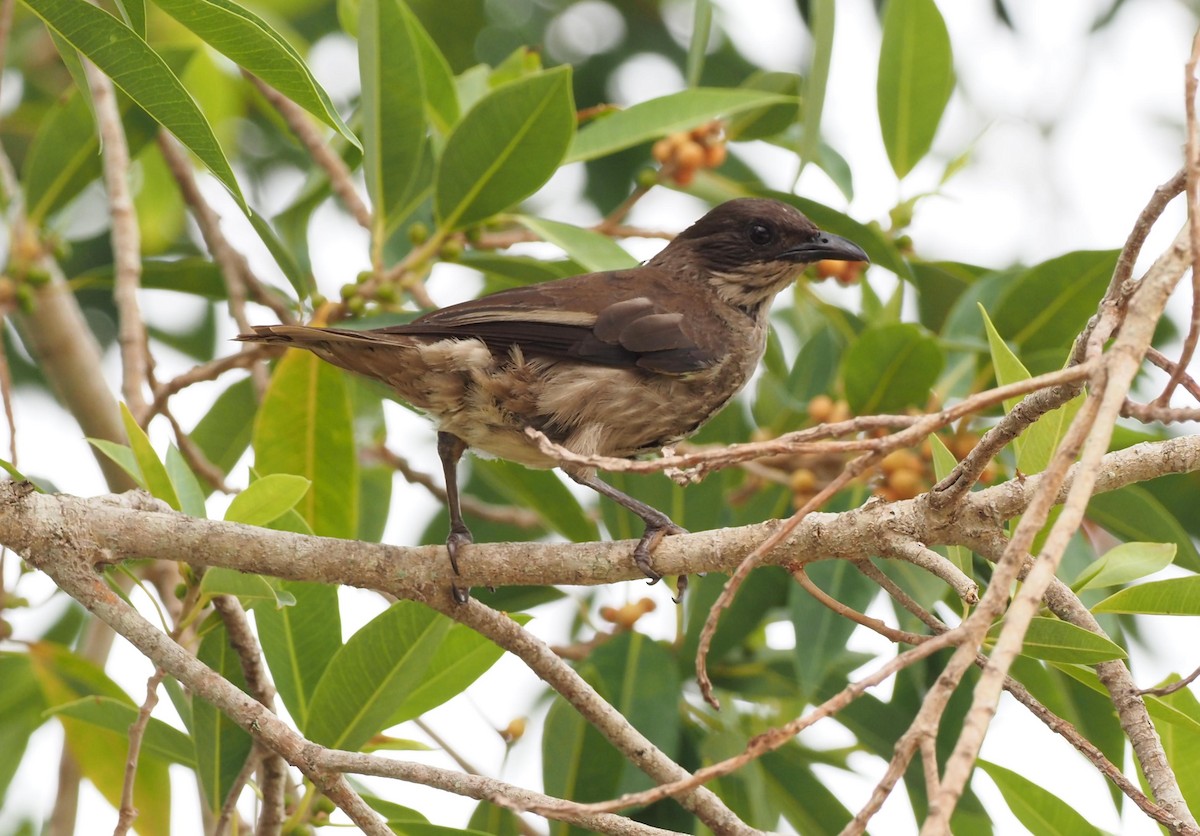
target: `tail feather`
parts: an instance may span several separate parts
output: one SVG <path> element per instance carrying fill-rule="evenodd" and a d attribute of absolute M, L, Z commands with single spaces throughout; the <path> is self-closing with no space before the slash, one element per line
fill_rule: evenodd
<path fill-rule="evenodd" d="M 364 332 L 342 329 L 295 325 L 268 325 L 264 326 L 252 326 L 253 332 L 240 334 L 234 339 L 241 341 L 274 344 L 286 344 L 301 348 L 310 348 L 315 344 L 348 343 L 352 342 L 363 343 L 377 343 L 381 341 L 369 332 Z"/>

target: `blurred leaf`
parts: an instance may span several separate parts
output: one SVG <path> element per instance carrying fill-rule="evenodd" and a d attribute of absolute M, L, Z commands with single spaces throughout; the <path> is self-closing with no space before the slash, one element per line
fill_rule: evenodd
<path fill-rule="evenodd" d="M 809 28 L 813 38 L 813 51 L 808 72 L 804 79 L 803 96 L 802 132 L 798 151 L 800 158 L 800 169 L 796 175 L 797 183 L 804 166 L 817 160 L 821 146 L 821 124 L 833 48 L 836 8 L 835 0 L 810 0 Z"/>
<path fill-rule="evenodd" d="M 307 727 L 313 694 L 329 662 L 342 645 L 342 632 L 337 589 L 331 585 L 309 582 L 275 581 L 277 593 L 290 595 L 296 603 L 287 607 L 261 606 L 255 607 L 255 620 L 263 652 L 279 695 L 289 713 L 301 729 Z"/>
<path fill-rule="evenodd" d="M 312 486 L 296 508 L 317 535 L 352 539 L 357 531 L 358 499 L 358 462 L 354 444 L 351 408 L 343 372 L 306 351 L 286 352 L 277 365 L 255 420 L 253 434 L 256 470 L 263 476 L 274 473 L 292 474 L 310 479 Z"/>
<path fill-rule="evenodd" d="M 1120 585 L 1135 581 L 1159 571 L 1172 563 L 1178 550 L 1175 543 L 1130 542 L 1115 546 L 1081 572 L 1071 586 L 1074 591 Z"/>
<path fill-rule="evenodd" d="M 1045 349 L 1066 349 L 1094 312 L 1105 291 L 1119 254 L 1116 250 L 1074 252 L 1043 262 L 1018 275 L 1007 283 L 998 304 L 991 308 L 996 329 L 1025 353 Z"/>
<path fill-rule="evenodd" d="M 689 88 L 694 88 L 699 85 L 702 74 L 710 37 L 712 20 L 712 8 L 710 0 L 697 0 L 694 4 L 692 32 L 689 42 L 685 71 L 686 83 Z"/>
<path fill-rule="evenodd" d="M 542 736 L 542 778 L 545 792 L 553 796 L 581 802 L 601 801 L 614 796 L 625 765 L 624 757 L 562 697 L 555 694 L 546 718 Z M 561 822 L 553 822 L 550 829 L 551 836 L 582 835 L 590 832 Z"/>
<path fill-rule="evenodd" d="M 1091 665 L 1110 660 L 1127 658 L 1126 651 L 1105 637 L 1055 618 L 1035 617 L 1031 621 L 1023 641 L 1022 654 L 1033 658 L 1056 662 Z M 1005 622 L 999 622 L 989 629 L 987 639 L 988 645 L 993 646 Z"/>
<path fill-rule="evenodd" d="M 451 133 L 436 168 L 434 199 L 439 226 L 450 229 L 470 226 L 512 206 L 541 187 L 557 169 L 574 133 L 574 109 L 568 65 L 498 87 L 473 107 Z"/>
<path fill-rule="evenodd" d="M 76 90 L 63 100 L 56 102 L 39 124 L 24 164 L 21 181 L 23 186 L 28 220 L 33 226 L 41 226 L 46 219 L 65 206 L 89 184 L 101 176 L 102 170 L 97 133 L 88 98 Z M 136 156 L 157 131 L 157 124 L 140 108 L 129 104 L 128 100 L 120 100 L 127 142 L 131 155 Z"/>
<path fill-rule="evenodd" d="M 948 476 L 954 470 L 958 463 L 953 454 L 946 446 L 940 437 L 936 433 L 929 436 L 935 480 L 939 482 Z M 972 567 L 971 551 L 965 547 L 958 545 L 945 546 L 947 558 L 964 573 L 970 575 Z"/>
<path fill-rule="evenodd" d="M 467 826 L 472 829 L 499 836 L 524 836 L 521 823 L 516 813 L 486 801 L 480 801 L 473 812 Z"/>
<path fill-rule="evenodd" d="M 1183 688 L 1161 698 L 1163 704 L 1179 714 L 1186 716 L 1191 722 L 1190 728 L 1178 723 L 1156 723 L 1156 729 L 1160 735 L 1166 756 L 1176 775 L 1180 791 L 1191 810 L 1200 805 L 1200 771 L 1192 768 L 1200 759 L 1200 735 L 1195 728 L 1200 724 L 1200 704 L 1192 688 Z M 1164 684 L 1178 682 L 1179 676 L 1173 675 Z"/>
<path fill-rule="evenodd" d="M 45 706 L 50 709 L 84 698 L 108 698 L 132 707 L 133 700 L 97 666 L 60 645 L 40 640 L 28 646 L 32 671 L 40 686 Z M 61 716 L 60 720 L 65 734 L 67 745 L 83 774 L 115 809 L 120 805 L 124 783 L 125 755 L 128 750 L 128 733 L 111 731 L 69 716 Z M 139 812 L 138 833 L 147 836 L 170 836 L 170 785 L 166 762 L 152 757 L 139 759 L 134 786 L 134 803 Z"/>
<path fill-rule="evenodd" d="M 814 771 L 812 762 L 800 745 L 794 742 L 766 754 L 760 760 L 761 768 L 760 772 L 770 800 L 797 832 L 807 834 L 838 834 L 847 826 L 853 815 L 838 797 Z"/>
<path fill-rule="evenodd" d="M 720 116 L 731 117 L 739 113 L 778 104 L 794 104 L 794 97 L 761 91 L 742 89 L 697 88 L 652 99 L 598 118 L 579 131 L 564 162 L 573 162 L 591 160 L 656 139 L 672 132 L 689 130 Z"/>
<path fill-rule="evenodd" d="M 1176 562 L 1181 568 L 1200 573 L 1200 557 L 1192 540 L 1180 523 L 1156 498 L 1140 485 L 1130 485 L 1114 491 L 1096 494 L 1089 499 L 1087 517 L 1125 541 L 1172 542 L 1178 547 Z"/>
<path fill-rule="evenodd" d="M 142 266 L 141 286 L 148 289 L 170 290 L 215 301 L 225 301 L 229 296 L 219 266 L 207 258 L 189 256 L 176 259 L 143 259 Z M 111 290 L 114 280 L 114 269 L 111 263 L 98 266 L 77 275 L 71 281 L 76 290 L 96 288 Z"/>
<path fill-rule="evenodd" d="M 899 412 L 910 406 L 924 406 L 941 371 L 944 360 L 938 343 L 918 326 L 910 324 L 891 324 L 867 328 L 849 347 L 843 356 L 841 371 L 841 382 L 852 412 L 857 415 Z"/>
<path fill-rule="evenodd" d="M 148 490 L 146 482 L 132 450 L 128 447 L 103 439 L 88 438 L 87 441 L 95 448 L 122 468 L 142 488 Z"/>
<path fill-rule="evenodd" d="M 294 48 L 262 19 L 249 10 L 229 0 L 154 0 L 156 5 L 240 67 L 256 75 L 338 133 L 346 140 L 357 147 L 361 147 L 357 138 L 344 123 L 325 92 Z"/>
<path fill-rule="evenodd" d="M 800 89 L 804 79 L 796 73 L 757 71 L 740 84 L 740 88 L 777 94 L 788 97 L 789 101 L 742 111 L 731 116 L 726 122 L 725 133 L 728 141 L 747 141 L 777 136 L 792 127 L 800 116 Z"/>
<path fill-rule="evenodd" d="M 161 57 L 131 30 L 106 12 L 84 0 L 23 0 L 27 6 L 53 30 L 96 64 L 124 92 L 195 154 L 228 190 L 244 211 L 248 209 L 233 172 L 209 124 L 193 99 Z"/>
<path fill-rule="evenodd" d="M 934 333 L 940 333 L 957 299 L 986 271 L 982 268 L 955 262 L 925 262 L 915 261 L 910 263 L 914 283 L 917 288 L 917 301 L 920 323 Z"/>
<path fill-rule="evenodd" d="M 228 473 L 242 456 L 251 441 L 254 416 L 258 406 L 251 379 L 246 378 L 232 384 L 222 392 L 189 435 L 207 459 L 224 473 Z"/>
<path fill-rule="evenodd" d="M 211 704 L 198 697 L 192 697 L 192 734 L 195 745 L 197 769 L 203 794 L 203 801 L 212 812 L 220 810 L 230 789 L 252 751 L 253 742 L 249 734 Z M 231 646 L 227 632 L 219 617 L 213 615 L 205 623 L 197 657 L 203 663 L 242 690 L 247 690 L 240 659 Z"/>
<path fill-rule="evenodd" d="M 878 71 L 877 96 L 882 138 L 893 169 L 899 178 L 904 178 L 929 150 L 955 83 L 950 39 L 944 21 L 933 0 L 907 0 L 887 3 L 883 18 L 883 32 Z"/>
<path fill-rule="evenodd" d="M 636 267 L 639 262 L 611 238 L 600 233 L 568 224 L 525 215 L 517 215 L 516 220 L 544 240 L 561 248 L 571 258 L 586 270 L 595 272 Z"/>
<path fill-rule="evenodd" d="M 146 34 L 146 11 L 145 0 L 114 0 L 126 25 L 145 40 Z"/>
<path fill-rule="evenodd" d="M 598 646 L 588 659 L 613 706 L 618 711 L 669 758 L 676 760 L 679 746 L 681 686 L 674 657 L 663 645 L 636 631 L 627 631 Z M 636 792 L 653 786 L 653 781 L 632 763 L 625 763 L 616 793 Z"/>
<path fill-rule="evenodd" d="M 205 572 L 200 582 L 200 590 L 205 603 L 212 597 L 218 595 L 230 595 L 236 597 L 244 606 L 249 607 L 264 601 L 273 606 L 281 606 L 276 590 L 268 579 L 260 575 L 247 573 L 222 567 L 212 567 Z"/>
<path fill-rule="evenodd" d="M 330 747 L 356 751 L 389 725 L 389 719 L 421 683 L 438 648 L 453 624 L 448 618 L 414 601 L 401 601 L 394 604 L 355 633 L 332 657 L 313 694 L 304 734 L 314 741 Z"/>
<path fill-rule="evenodd" d="M 511 502 L 536 512 L 548 526 L 574 542 L 585 542 L 599 540 L 599 531 L 595 522 L 583 509 L 578 500 L 553 471 L 530 469 L 509 461 L 495 459 L 475 461 L 473 470 L 490 483 L 495 490 Z"/>
<path fill-rule="evenodd" d="M 26 653 L 0 652 L 0 681 L 5 685 L 0 690 L 0 749 L 6 756 L 0 759 L 0 802 L 4 799 L 13 777 L 22 761 L 30 737 L 44 722 L 43 711 L 48 707 L 31 665 L 30 657 Z"/>
<path fill-rule="evenodd" d="M 790 588 L 790 616 L 796 639 L 794 649 L 797 685 L 806 699 L 813 699 L 830 671 L 835 669 L 848 652 L 846 641 L 857 625 L 819 602 L 800 586 L 793 583 Z M 862 612 L 879 592 L 879 588 L 848 561 L 832 560 L 808 565 L 805 570 L 813 582 L 826 593 L 846 606 Z"/>
<path fill-rule="evenodd" d="M 1123 613 L 1157 615 L 1200 615 L 1200 576 L 1192 576 L 1149 582 L 1123 589 L 1090 608 L 1095 613 Z"/>
<path fill-rule="evenodd" d="M 127 737 L 131 726 L 137 720 L 139 709 L 128 702 L 104 696 L 89 696 L 54 707 L 49 714 L 53 716 L 64 716 L 80 720 Z M 195 749 L 188 735 L 151 716 L 145 728 L 140 755 L 195 768 Z"/>
<path fill-rule="evenodd" d="M 263 476 L 249 484 L 247 488 L 234 497 L 225 514 L 225 520 L 256 526 L 265 526 L 293 508 L 310 488 L 311 482 L 306 478 L 289 474 L 277 473 Z"/>

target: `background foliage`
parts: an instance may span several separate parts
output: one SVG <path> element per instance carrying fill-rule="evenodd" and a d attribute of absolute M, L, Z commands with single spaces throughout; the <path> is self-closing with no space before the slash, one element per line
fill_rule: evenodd
<path fill-rule="evenodd" d="M 637 262 L 617 241 L 678 229 L 709 204 L 741 195 L 775 195 L 868 250 L 870 269 L 824 264 L 779 300 L 764 370 L 742 399 L 704 429 L 697 443 L 760 439 L 850 415 L 928 410 L 995 385 L 1058 369 L 1107 288 L 1121 241 L 1028 264 L 931 260 L 909 228 L 929 200 L 972 165 L 969 143 L 930 154 L 962 61 L 934 0 L 891 0 L 879 14 L 877 102 L 843 100 L 828 79 L 838 3 L 800 2 L 807 30 L 801 72 L 766 71 L 725 37 L 709 3 L 524 2 L 124 0 L 103 8 L 78 0 L 23 0 L 11 17 L 0 141 L 11 165 L 5 194 L 11 239 L 0 291 L 18 434 L 62 384 L 41 364 L 35 333 L 42 296 L 66 278 L 102 351 L 118 350 L 113 239 L 102 189 L 95 101 L 80 56 L 111 77 L 130 150 L 141 260 L 144 311 L 158 382 L 229 355 L 236 315 L 263 323 L 285 314 L 370 328 L 409 317 L 428 302 Z M 298 353 L 275 362 L 268 382 L 235 369 L 169 398 L 150 386 L 151 409 L 124 412 L 126 436 L 92 441 L 133 482 L 188 514 L 373 542 L 398 529 L 431 544 L 444 540 L 445 513 L 417 519 L 391 496 L 395 472 L 430 459 L 389 393 Z M 714 713 L 697 698 L 692 680 L 700 627 L 726 578 L 697 577 L 676 619 L 644 620 L 643 593 L 522 587 L 475 591 L 489 605 L 551 623 L 580 673 L 667 755 L 690 770 L 739 752 L 746 740 L 844 688 L 874 655 L 851 640 L 856 625 L 818 603 L 776 568 L 758 569 L 722 620 L 707 663 L 726 708 Z M 398 601 L 362 625 L 333 586 L 183 570 L 196 656 L 244 688 L 240 665 L 207 601 L 228 593 L 250 609 L 280 703 L 310 740 L 346 750 L 417 746 L 387 735 L 461 694 L 501 658 L 495 644 L 415 602 Z M 1146 653 L 1133 613 L 1200 614 L 1195 473 L 1162 477 L 1097 497 L 1061 568 L 1117 642 L 1100 643 L 1049 618 L 1034 626 L 1014 675 L 1121 766 L 1128 744 L 1086 665 Z M 7 791 L 5 826 L 34 833 L 49 813 L 13 798 L 18 763 L 46 762 L 44 726 L 58 723 L 83 777 L 119 806 L 127 731 L 143 694 L 117 685 L 88 644 L 94 630 L 82 608 L 43 594 L 9 554 L 3 575 L 14 633 L 0 658 L 0 790 Z M 816 742 L 801 737 L 712 786 L 750 826 L 837 833 L 859 806 L 846 792 L 867 755 L 887 761 L 945 661 L 935 655 L 842 710 L 839 734 Z M 237 784 L 252 742 L 244 731 L 167 677 L 168 704 L 149 723 L 135 787 L 138 832 L 168 833 L 181 796 L 198 788 L 208 822 Z M 770 458 L 683 489 L 658 476 L 611 476 L 617 487 L 666 511 L 691 532 L 787 517 L 846 463 L 837 456 Z M 612 505 L 587 506 L 553 474 L 475 459 L 463 485 L 483 514 L 470 519 L 477 541 L 637 537 L 638 521 Z M 515 760 L 539 752 L 545 792 L 578 801 L 602 800 L 651 785 L 564 701 L 548 691 L 530 706 L 531 728 L 506 730 Z M 1013 815 L 1034 833 L 1091 832 L 1093 817 L 1021 777 L 1021 763 L 980 765 L 999 791 L 987 805 L 970 791 L 955 813 L 954 833 L 992 833 Z M 999 408 L 944 433 L 937 444 L 890 457 L 881 474 L 839 493 L 825 510 L 854 509 L 873 495 L 902 500 L 928 489 L 1001 413 Z M 880 140 L 898 200 L 875 220 L 845 212 L 862 180 L 821 132 L 824 109 L 855 107 Z M 194 224 L 160 127 L 178 139 L 252 265 L 239 284 Z M 925 628 L 846 562 L 812 565 L 811 579 L 842 603 L 917 632 Z M 1186 690 L 1150 700 L 1177 773 L 1188 774 L 1200 736 L 1200 706 Z M 985 474 L 993 482 L 1045 469 L 1072 405 L 1040 422 Z M 622 66 L 649 55 L 676 67 L 686 86 L 622 108 L 610 104 Z M 963 606 L 940 582 L 902 562 L 878 565 L 925 608 L 951 618 Z M 372 803 L 404 834 L 467 822 L 409 807 L 393 784 L 372 784 Z M 633 812 L 638 822 L 699 833 L 697 820 L 669 800 Z M 666 190 L 698 197 L 665 222 L 625 210 Z M 971 693 L 960 687 L 943 716 L 938 754 L 949 754 Z M 513 815 L 480 802 L 467 825 L 483 832 L 517 832 Z M 290 812 L 293 826 L 321 825 L 329 812 L 299 785 Z M 1114 447 L 1168 437 L 1161 424 L 1120 427 Z M 903 784 L 916 821 L 929 804 L 917 766 Z M 74 460 L 55 472 L 27 472 L 44 487 L 73 490 Z M 331 279 L 313 268 L 330 252 L 365 269 Z M 819 172 L 821 203 L 791 193 L 805 168 Z M 320 164 L 295 128 L 304 123 L 336 159 Z M 990 567 L 960 548 L 949 555 L 985 584 Z M 358 58 L 315 75 L 319 49 Z M 1179 327 L 1164 319 L 1158 347 L 1178 345 Z M 1118 821 L 1128 800 L 1114 791 L 1104 822 Z M 280 110 L 253 75 L 301 108 Z M 914 170 L 938 183 L 930 193 L 910 189 Z M 363 246 L 334 240 L 354 220 Z M 181 428 L 168 433 L 159 402 L 169 403 Z M 170 766 L 193 770 L 197 781 L 170 780 Z M 366 206 L 346 202 L 345 184 L 365 194 Z M 1200 808 L 1194 779 L 1182 785 L 1193 810 Z M 1013 25 L 998 2 L 996 28 Z M 229 502 L 215 488 L 245 487 Z M 1122 3 L 1095 24 L 1102 33 Z"/>

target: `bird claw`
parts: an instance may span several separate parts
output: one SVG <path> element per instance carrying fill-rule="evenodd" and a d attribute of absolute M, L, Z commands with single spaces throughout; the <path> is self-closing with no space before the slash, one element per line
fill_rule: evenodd
<path fill-rule="evenodd" d="M 688 533 L 685 529 L 672 523 L 662 525 L 653 525 L 648 524 L 641 539 L 635 549 L 633 555 L 636 565 L 648 579 L 648 585 L 655 585 L 663 576 L 653 568 L 650 558 L 665 536 Z"/>
<path fill-rule="evenodd" d="M 458 530 L 452 529 L 447 538 L 446 545 L 453 573 L 459 575 L 458 560 L 459 547 L 474 543 L 472 533 L 464 527 Z M 469 588 L 461 587 L 452 583 L 451 591 L 455 601 L 460 604 L 466 603 L 469 599 Z"/>

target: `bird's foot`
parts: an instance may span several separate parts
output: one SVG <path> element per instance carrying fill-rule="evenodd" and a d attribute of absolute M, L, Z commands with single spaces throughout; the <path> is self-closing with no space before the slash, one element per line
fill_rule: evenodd
<path fill-rule="evenodd" d="M 649 585 L 653 585 L 661 579 L 662 575 L 655 570 L 651 564 L 650 557 L 665 536 L 688 533 L 685 529 L 669 521 L 657 524 L 648 523 L 641 539 L 635 548 L 633 556 L 636 565 L 649 580 Z"/>
<path fill-rule="evenodd" d="M 449 556 L 452 570 L 455 575 L 459 575 L 458 558 L 458 553 L 461 546 L 473 543 L 473 534 L 464 526 L 460 528 L 452 528 L 446 540 L 446 546 Z M 458 604 L 466 603 L 469 598 L 469 588 L 452 584 L 451 589 L 453 597 Z"/>

